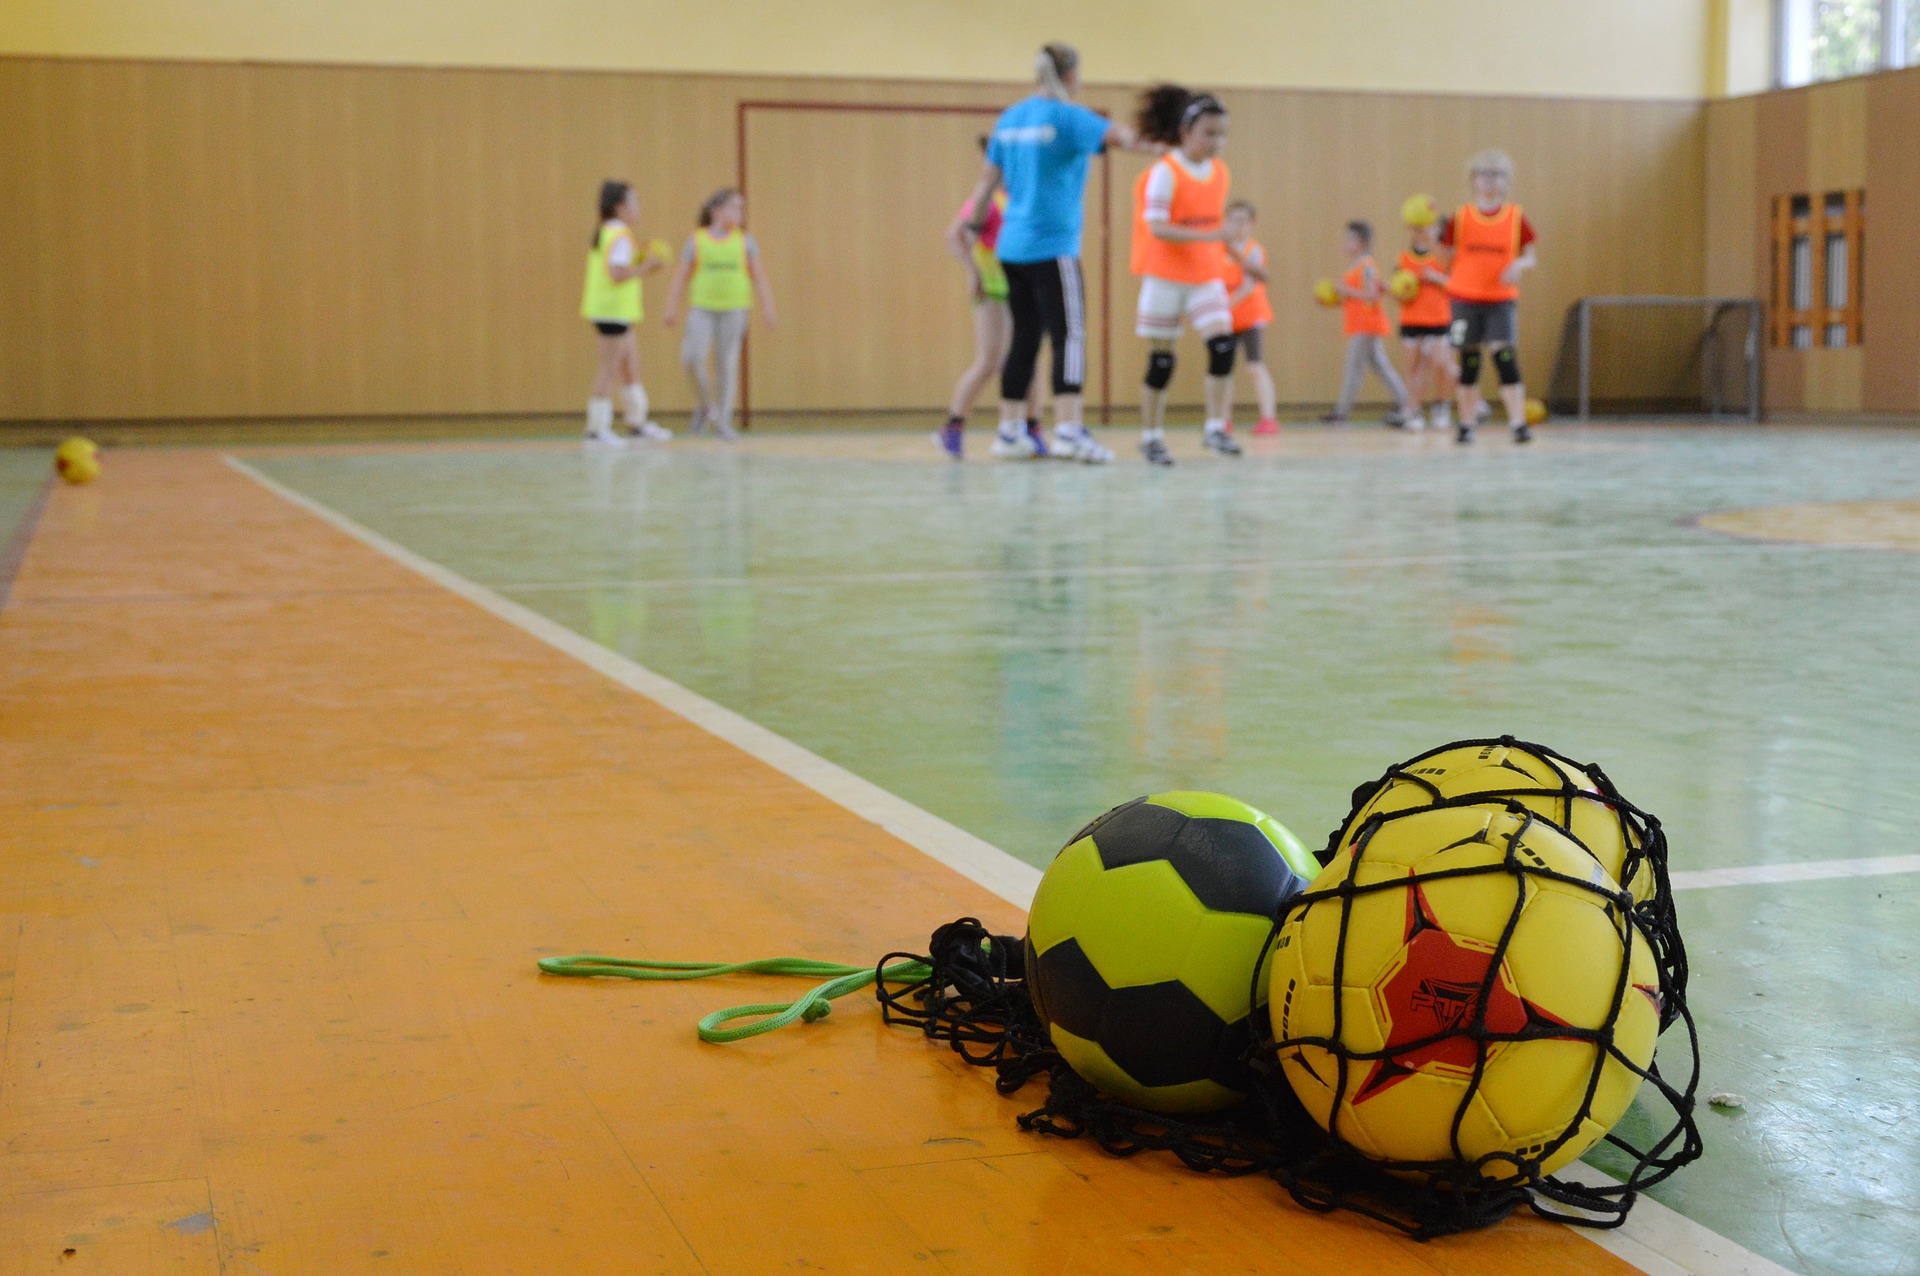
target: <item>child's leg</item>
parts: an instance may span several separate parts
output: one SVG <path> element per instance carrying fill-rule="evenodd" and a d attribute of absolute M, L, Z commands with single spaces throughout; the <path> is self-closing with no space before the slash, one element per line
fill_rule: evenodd
<path fill-rule="evenodd" d="M 1241 352 L 1255 390 L 1259 421 L 1262 426 L 1275 422 L 1277 414 L 1275 385 L 1270 372 L 1264 362 L 1264 327 L 1256 326 L 1238 334 L 1241 344 Z"/>
<path fill-rule="evenodd" d="M 1148 363 L 1141 390 L 1141 419 L 1144 438 L 1151 439 L 1160 437 L 1163 426 L 1168 387 L 1175 364 L 1172 341 L 1164 338 L 1152 339 Z"/>
<path fill-rule="evenodd" d="M 1510 426 L 1517 427 L 1525 424 L 1525 389 L 1522 381 L 1515 348 L 1509 343 L 1489 344 L 1490 360 L 1494 365 L 1500 384 L 1500 395 Z"/>
<path fill-rule="evenodd" d="M 691 421 L 692 430 L 703 429 L 717 399 L 709 369 L 709 360 L 715 335 L 714 312 L 698 308 L 690 308 L 685 318 L 685 327 L 681 348 L 682 362 L 695 391 L 696 402 Z"/>
<path fill-rule="evenodd" d="M 649 418 L 649 399 L 640 379 L 637 340 L 637 333 L 631 327 L 621 340 L 621 371 L 623 383 L 624 414 L 627 424 L 637 429 L 646 424 Z"/>
<path fill-rule="evenodd" d="M 1233 370 L 1238 344 L 1228 328 L 1223 325 L 1205 335 L 1209 361 L 1205 385 L 1205 430 L 1210 434 L 1223 431 L 1231 414 L 1233 391 Z"/>
<path fill-rule="evenodd" d="M 715 430 L 725 438 L 733 435 L 732 417 L 738 393 L 738 374 L 742 349 L 751 311 L 743 309 L 715 312 L 715 335 L 717 398 L 715 417 Z"/>
<path fill-rule="evenodd" d="M 1348 416 L 1361 388 L 1368 360 L 1368 337 L 1364 334 L 1353 334 L 1349 339 L 1346 351 L 1342 387 L 1332 415 L 1341 418 Z"/>
<path fill-rule="evenodd" d="M 586 431 L 589 436 L 611 435 L 614 416 L 613 393 L 620 376 L 623 337 L 599 333 L 597 337 L 597 367 L 586 413 Z"/>
<path fill-rule="evenodd" d="M 1369 347 L 1368 358 L 1375 371 L 1395 398 L 1404 417 L 1410 417 L 1417 410 L 1389 355 L 1385 339 L 1376 335 L 1368 337 Z"/>
<path fill-rule="evenodd" d="M 949 406 L 949 419 L 963 420 L 969 415 L 980 391 L 989 379 L 999 371 L 1004 361 L 1011 328 L 1010 311 L 1005 303 L 985 299 L 973 306 L 973 323 L 976 342 L 975 358 L 957 380 Z"/>

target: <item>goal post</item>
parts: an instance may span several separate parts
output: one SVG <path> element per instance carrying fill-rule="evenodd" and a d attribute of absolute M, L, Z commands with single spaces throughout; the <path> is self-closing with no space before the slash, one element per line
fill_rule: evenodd
<path fill-rule="evenodd" d="M 1623 295 L 1580 298 L 1569 313 L 1559 373 L 1554 377 L 1553 396 L 1584 421 L 1596 415 L 1699 415 L 1715 420 L 1760 421 L 1763 305 L 1757 298 Z"/>

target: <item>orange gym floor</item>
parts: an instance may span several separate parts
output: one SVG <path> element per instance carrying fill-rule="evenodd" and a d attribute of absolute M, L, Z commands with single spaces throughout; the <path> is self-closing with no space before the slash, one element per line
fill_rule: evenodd
<path fill-rule="evenodd" d="M 1109 1159 L 1091 1147 L 1023 1135 L 987 1078 L 848 997 L 826 1022 L 723 1048 L 698 1043 L 692 1021 L 715 1006 L 795 994 L 793 980 L 664 985 L 547 979 L 534 961 L 558 951 L 736 959 L 781 954 L 841 957 L 921 947 L 932 924 L 965 913 L 1017 931 L 1019 911 L 844 808 L 287 503 L 203 450 L 118 453 L 113 484 L 51 491 L 0 621 L 0 992 L 6 999 L 0 1074 L 0 1272 L 306 1272 L 1204 1271 L 1546 1273 L 1632 1270 L 1577 1232 L 1529 1218 L 1426 1246 L 1291 1206 L 1271 1181 L 1201 1179 L 1160 1158 Z"/>

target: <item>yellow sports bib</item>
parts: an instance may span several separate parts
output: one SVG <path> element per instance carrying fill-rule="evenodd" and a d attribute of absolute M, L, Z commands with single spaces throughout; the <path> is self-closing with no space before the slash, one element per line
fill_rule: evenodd
<path fill-rule="evenodd" d="M 723 238 L 715 239 L 703 228 L 695 232 L 695 265 L 690 288 L 690 305 L 705 310 L 730 311 L 750 309 L 752 301 L 752 290 L 747 265 L 746 235 L 737 227 Z"/>
<path fill-rule="evenodd" d="M 582 318 L 605 322 L 639 323 L 643 316 L 641 281 L 637 275 L 620 282 L 613 281 L 607 270 L 608 256 L 614 244 L 622 238 L 632 241 L 631 232 L 622 224 L 611 222 L 602 225 L 595 247 L 588 254 L 581 306 Z M 639 265 L 637 245 L 633 265 Z"/>

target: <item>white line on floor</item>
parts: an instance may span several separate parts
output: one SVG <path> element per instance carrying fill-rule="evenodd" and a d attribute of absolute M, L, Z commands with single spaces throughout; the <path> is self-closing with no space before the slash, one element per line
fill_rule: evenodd
<path fill-rule="evenodd" d="M 1041 871 L 979 838 L 923 810 L 761 726 L 491 590 L 466 579 L 272 479 L 235 457 L 225 456 L 225 463 L 283 498 L 420 575 L 685 718 L 867 820 L 1024 910 L 1030 903 Z"/>
<path fill-rule="evenodd" d="M 1844 878 L 1855 878 L 1920 872 L 1920 854 L 1841 860 L 1804 861 L 1671 873 L 1669 882 L 1675 891 L 1736 886 L 1789 883 Z"/>
<path fill-rule="evenodd" d="M 1582 1230 L 1589 1239 L 1652 1276 L 1791 1276 L 1791 1271 L 1718 1235 L 1644 1195 L 1638 1198 L 1626 1224 L 1617 1230 Z M 1617 1187 L 1618 1180 L 1587 1164 L 1578 1162 L 1559 1171 L 1557 1176 L 1595 1187 Z"/>
<path fill-rule="evenodd" d="M 623 579 L 496 583 L 490 588 L 509 593 L 567 592 L 571 590 L 759 586 L 810 586 L 822 584 L 876 584 L 975 580 L 1122 577 L 1294 570 L 1416 567 L 1681 556 L 1708 554 L 1758 554 L 1815 550 L 1829 547 L 1797 543 L 1714 542 L 1693 544 L 1462 554 L 1244 560 L 1196 563 L 1037 567 L 1022 569 L 961 569 L 884 572 L 673 578 L 645 580 Z"/>
<path fill-rule="evenodd" d="M 487 588 L 474 583 L 270 478 L 230 454 L 224 462 L 270 491 L 403 566 L 681 716 L 867 820 L 1023 910 L 1029 906 L 1041 873 L 1034 867 L 737 714 Z M 1605 1233 L 1581 1229 L 1582 1235 L 1654 1276 L 1792 1276 L 1783 1269 L 1643 1196 L 1624 1227 Z M 1578 1164 L 1562 1174 L 1587 1180 L 1600 1172 Z"/>

